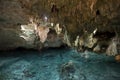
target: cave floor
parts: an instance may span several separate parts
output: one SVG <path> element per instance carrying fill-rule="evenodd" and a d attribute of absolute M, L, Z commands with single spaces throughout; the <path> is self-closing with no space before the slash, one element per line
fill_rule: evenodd
<path fill-rule="evenodd" d="M 44 50 L 40 52 L 34 51 L 20 51 L 0 52 L 0 80 L 120 80 L 120 63 L 115 62 L 113 57 L 109 57 L 105 55 L 101 55 L 89 52 L 81 53 L 81 54 L 76 52 L 75 50 L 69 49 L 47 49 L 49 50 Z M 66 63 L 67 66 L 67 63 L 71 63 L 72 64 L 72 68 L 69 70 L 63 69 Z M 74 70 L 71 70 L 72 69 Z M 71 76 L 73 77 L 70 77 Z M 67 78 L 68 77 L 70 78 Z"/>

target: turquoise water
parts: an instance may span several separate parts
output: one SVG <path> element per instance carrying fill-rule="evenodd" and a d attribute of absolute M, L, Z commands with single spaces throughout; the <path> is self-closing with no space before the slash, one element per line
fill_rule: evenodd
<path fill-rule="evenodd" d="M 47 49 L 49 50 L 44 50 L 40 52 L 34 51 L 16 51 L 4 52 L 0 52 L 0 80 L 120 80 L 120 63 L 115 62 L 113 57 L 109 57 L 105 55 L 102 55 L 89 52 L 82 53 L 78 53 L 74 50 L 70 49 Z"/>

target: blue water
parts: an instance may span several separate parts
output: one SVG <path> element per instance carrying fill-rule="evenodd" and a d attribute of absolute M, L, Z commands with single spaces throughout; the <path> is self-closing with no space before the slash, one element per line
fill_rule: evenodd
<path fill-rule="evenodd" d="M 74 50 L 70 49 L 47 49 L 49 50 L 44 50 L 40 52 L 34 51 L 16 51 L 4 52 L 0 52 L 0 80 L 120 80 L 120 63 L 118 63 L 114 61 L 114 57 L 110 57 L 102 54 L 96 54 L 91 52 L 79 53 Z M 70 69 L 66 70 L 66 69 L 61 72 L 62 68 L 62 66 L 66 65 L 67 63 L 71 63 L 73 67 Z M 69 79 L 65 77 L 70 77 Z M 70 76 L 73 76 L 71 77 Z"/>

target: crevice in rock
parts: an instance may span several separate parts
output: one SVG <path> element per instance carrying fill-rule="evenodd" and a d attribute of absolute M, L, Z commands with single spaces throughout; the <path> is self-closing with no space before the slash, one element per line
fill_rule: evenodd
<path fill-rule="evenodd" d="M 96 33 L 93 37 L 101 39 L 110 39 L 116 36 L 116 33 L 115 32 L 111 32 L 108 31 L 104 32 L 96 32 Z"/>
<path fill-rule="evenodd" d="M 97 10 L 96 12 L 96 16 L 97 16 L 101 15 L 100 10 Z"/>

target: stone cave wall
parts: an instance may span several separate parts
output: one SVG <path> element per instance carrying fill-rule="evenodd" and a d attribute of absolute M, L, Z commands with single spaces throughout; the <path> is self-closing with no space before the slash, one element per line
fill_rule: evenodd
<path fill-rule="evenodd" d="M 65 39 L 63 42 L 69 45 L 70 46 L 74 47 L 80 51 L 84 51 L 84 49 L 86 49 L 98 52 L 108 52 L 108 49 L 113 49 L 109 47 L 112 45 L 116 46 L 117 50 L 117 53 L 119 53 L 119 45 L 120 27 L 119 29 L 120 23 L 120 1 L 118 0 L 58 0 L 10 0 L 0 0 L 0 10 L 1 8 L 0 15 L 0 49 L 13 49 L 17 47 L 26 47 L 25 43 L 27 42 L 22 38 L 18 36 L 20 35 L 18 34 L 22 33 L 20 26 L 29 24 L 30 17 L 31 19 L 32 17 L 35 21 L 37 25 L 38 24 L 43 21 L 44 17 L 45 16 L 49 17 L 47 22 L 57 24 L 58 22 L 63 29 L 62 38 L 59 39 L 63 41 L 61 39 Z M 115 50 L 111 50 L 114 52 L 113 53 L 109 53 L 110 55 L 114 55 Z M 54 37 L 58 37 L 57 33 Z M 49 33 L 48 33 L 48 34 L 52 35 Z M 50 38 L 52 37 L 47 37 Z M 62 42 L 61 45 L 63 44 Z"/>

